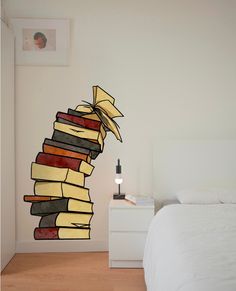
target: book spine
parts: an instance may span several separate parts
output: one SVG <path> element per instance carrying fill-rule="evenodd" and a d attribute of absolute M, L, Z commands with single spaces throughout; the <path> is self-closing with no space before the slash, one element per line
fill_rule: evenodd
<path fill-rule="evenodd" d="M 58 213 L 53 213 L 55 214 L 51 214 L 46 216 L 42 216 L 40 220 L 39 225 L 40 228 L 47 227 L 57 227 L 56 222 L 58 215 Z"/>
<path fill-rule="evenodd" d="M 68 211 L 68 201 L 69 201 L 66 197 L 65 199 L 61 199 L 49 201 L 37 202 L 32 203 L 30 213 L 32 214 L 30 215 L 42 216 L 63 211 Z"/>
<path fill-rule="evenodd" d="M 87 112 L 76 110 L 74 110 L 69 108 L 68 110 L 68 114 L 69 114 L 85 118 L 85 119 L 98 121 L 101 122 L 98 116 L 96 115 L 98 114 Z"/>
<path fill-rule="evenodd" d="M 103 141 L 101 133 L 98 131 L 93 130 L 79 127 L 72 125 L 59 122 L 55 121 L 54 124 L 54 129 L 71 135 L 74 136 L 79 137 L 84 139 L 93 140 L 100 143 L 101 144 L 103 144 Z"/>
<path fill-rule="evenodd" d="M 56 118 L 60 118 L 71 122 L 73 123 L 84 127 L 87 128 L 99 131 L 101 126 L 101 122 L 94 120 L 88 119 L 78 116 L 64 113 L 60 112 L 58 112 L 56 116 Z"/>
<path fill-rule="evenodd" d="M 62 168 L 68 168 L 77 171 L 79 171 L 80 163 L 81 165 L 81 160 L 73 158 L 55 155 L 43 153 L 39 153 L 36 158 L 36 163 L 37 163 L 50 166 Z"/>
<path fill-rule="evenodd" d="M 34 233 L 34 237 L 36 240 L 51 239 L 59 239 L 59 234 L 58 236 L 59 230 L 59 228 L 57 227 L 51 227 L 47 228 L 35 228 Z"/>
<path fill-rule="evenodd" d="M 91 151 L 88 149 L 72 145 L 68 144 L 64 142 L 60 142 L 53 140 L 49 139 L 45 139 L 43 144 L 46 145 L 52 146 L 60 148 L 74 152 L 78 153 L 87 154 L 85 155 L 90 155 Z"/>
<path fill-rule="evenodd" d="M 86 161 L 87 161 L 89 156 L 85 154 L 79 153 L 74 152 L 67 150 L 52 146 L 43 144 L 43 152 L 46 153 L 57 155 L 70 157 L 80 159 Z"/>
<path fill-rule="evenodd" d="M 43 228 L 35 228 L 34 233 L 34 238 L 37 240 L 42 240 L 47 239 L 45 240 L 53 239 L 51 240 L 58 239 L 90 239 L 90 228 L 80 227 L 71 228 L 71 227 L 48 227 Z"/>
<path fill-rule="evenodd" d="M 90 222 L 93 215 L 93 214 L 78 213 L 68 212 L 59 212 L 61 213 L 56 213 L 45 216 L 42 217 L 39 224 L 39 227 L 88 227 L 90 226 Z"/>
<path fill-rule="evenodd" d="M 62 198 L 60 199 L 54 199 L 50 201 L 33 202 L 31 206 L 31 210 L 30 211 L 31 215 L 39 216 L 43 216 L 55 213 L 62 212 L 68 212 L 66 211 L 74 212 L 78 212 L 82 213 L 91 214 L 93 213 L 93 203 L 89 201 L 85 201 L 77 199 L 71 200 L 67 198 Z M 72 203 L 69 201 L 75 201 L 75 203 L 74 207 L 69 207 L 69 203 Z"/>
<path fill-rule="evenodd" d="M 36 195 L 47 196 L 62 197 L 75 199 L 79 199 L 85 201 L 90 201 L 89 189 L 87 188 L 77 186 L 68 184 L 69 183 L 58 182 L 52 181 L 54 182 L 36 181 L 34 185 L 34 192 Z"/>
<path fill-rule="evenodd" d="M 54 200 L 59 198 L 56 197 L 48 196 L 44 196 L 30 195 L 24 195 L 24 201 L 27 202 L 41 202 Z"/>
<path fill-rule="evenodd" d="M 90 130 L 90 134 L 91 136 L 91 131 L 92 131 L 99 134 L 99 132 L 104 140 L 106 136 L 106 132 L 103 126 L 102 126 L 97 130 L 89 128 L 86 128 L 79 125 L 75 124 L 72 122 L 61 118 L 57 118 L 56 121 L 57 123 L 73 126 L 74 129 L 73 130 L 76 128 L 78 128 L 77 132 L 78 131 L 82 131 L 80 132 L 84 131 L 85 133 L 85 131 L 89 132 Z M 67 131 L 63 130 L 61 131 L 65 132 Z M 88 135 L 88 137 L 92 139 L 92 137 L 89 137 Z M 78 129 L 80 128 L 81 130 Z M 83 129 L 85 130 L 82 130 Z M 73 136 L 73 133 L 72 134 Z"/>
<path fill-rule="evenodd" d="M 77 146 L 88 149 L 89 150 L 98 152 L 97 155 L 102 152 L 102 148 L 100 144 L 95 142 L 89 141 L 89 140 L 74 136 L 57 130 L 54 130 L 54 132 L 52 138 L 53 140 Z"/>

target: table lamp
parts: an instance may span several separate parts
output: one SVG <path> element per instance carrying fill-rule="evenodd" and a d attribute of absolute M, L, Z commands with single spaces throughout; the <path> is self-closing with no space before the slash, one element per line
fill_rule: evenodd
<path fill-rule="evenodd" d="M 120 185 L 122 184 L 123 180 L 122 176 L 121 175 L 121 170 L 120 159 L 118 159 L 118 162 L 116 166 L 116 172 L 115 183 L 118 184 L 118 193 L 117 193 L 113 195 L 113 199 L 125 199 L 125 193 L 121 194 L 120 189 Z"/>

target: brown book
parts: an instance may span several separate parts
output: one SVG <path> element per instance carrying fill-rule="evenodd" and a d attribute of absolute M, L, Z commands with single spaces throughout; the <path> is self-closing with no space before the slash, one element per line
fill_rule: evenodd
<path fill-rule="evenodd" d="M 92 171 L 93 171 L 94 167 L 88 163 L 80 159 L 79 159 L 68 157 L 57 155 L 55 155 L 39 152 L 36 158 L 36 163 L 55 167 L 64 168 L 68 168 L 72 170 L 81 172 L 85 174 L 86 175 L 91 175 Z"/>
<path fill-rule="evenodd" d="M 42 196 L 32 195 L 24 195 L 24 201 L 27 202 L 41 202 L 48 201 L 52 200 L 61 199 L 60 197 Z"/>
<path fill-rule="evenodd" d="M 77 146 L 72 144 L 68 144 L 66 138 L 59 141 L 48 139 L 47 138 L 44 140 L 44 144 L 57 147 L 60 148 L 71 151 L 84 154 L 91 156 L 92 159 L 94 159 L 98 156 L 99 152 L 96 152 L 92 150 L 90 150 L 86 148 Z"/>
<path fill-rule="evenodd" d="M 49 145 L 43 144 L 43 149 L 44 153 L 47 153 L 57 155 L 70 157 L 80 159 L 85 161 L 89 163 L 91 162 L 91 157 L 88 155 L 82 153 L 78 153 L 71 151 L 67 150 L 57 147 Z"/>

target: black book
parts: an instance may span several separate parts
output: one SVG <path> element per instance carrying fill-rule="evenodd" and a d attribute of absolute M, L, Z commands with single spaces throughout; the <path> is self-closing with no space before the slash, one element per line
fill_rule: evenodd
<path fill-rule="evenodd" d="M 88 149 L 80 147 L 75 146 L 61 142 L 59 142 L 49 139 L 46 138 L 44 141 L 44 144 L 47 145 L 56 147 L 71 151 L 81 153 L 88 155 L 92 152 Z"/>
<path fill-rule="evenodd" d="M 60 142 L 68 144 L 75 146 L 81 147 L 87 149 L 91 151 L 91 155 L 92 159 L 95 159 L 98 155 L 98 154 L 102 152 L 101 147 L 102 146 L 98 143 L 93 142 L 89 140 L 74 136 L 57 130 L 54 130 L 54 132 L 52 138 L 54 140 L 58 142 Z"/>
<path fill-rule="evenodd" d="M 93 213 L 93 203 L 91 202 L 85 201 L 69 198 L 64 198 L 60 199 L 57 199 L 48 201 L 38 202 L 33 202 L 31 206 L 31 215 L 42 216 L 48 215 L 53 213 L 64 212 L 69 212 L 67 211 L 74 212 L 89 213 Z"/>
<path fill-rule="evenodd" d="M 88 113 L 77 111 L 72 109 L 68 109 L 67 113 L 72 115 L 81 117 L 82 116 L 88 114 Z"/>

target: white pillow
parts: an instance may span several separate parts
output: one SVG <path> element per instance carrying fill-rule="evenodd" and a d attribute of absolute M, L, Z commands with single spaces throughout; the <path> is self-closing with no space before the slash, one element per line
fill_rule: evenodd
<path fill-rule="evenodd" d="M 236 203 L 236 189 L 231 189 L 209 188 L 205 188 L 203 189 L 188 189 L 182 190 L 177 192 L 176 195 L 180 203 L 185 204 L 210 204 L 231 203 Z"/>
<path fill-rule="evenodd" d="M 232 203 L 236 203 L 236 189 L 221 189 L 219 192 L 219 199 L 221 202 L 222 203 L 228 204 Z"/>

